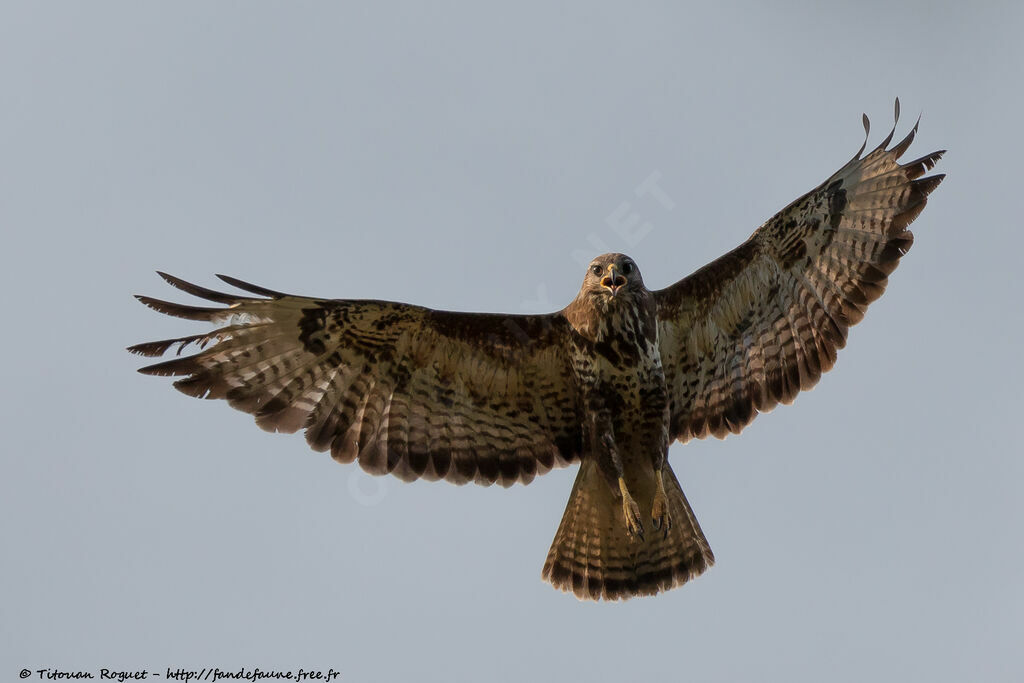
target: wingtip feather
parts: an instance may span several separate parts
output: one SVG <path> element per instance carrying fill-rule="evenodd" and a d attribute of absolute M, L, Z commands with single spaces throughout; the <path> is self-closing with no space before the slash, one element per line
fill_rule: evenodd
<path fill-rule="evenodd" d="M 219 315 L 223 314 L 225 309 L 221 308 L 192 306 L 174 303 L 141 295 L 136 295 L 137 299 L 146 306 L 161 313 L 172 316 L 187 319 L 203 321 L 212 321 Z"/>
<path fill-rule="evenodd" d="M 230 304 L 238 302 L 239 298 L 238 296 L 206 288 L 189 282 L 177 277 L 161 271 L 157 271 L 158 275 L 169 284 L 174 287 L 189 294 L 211 301 L 219 303 Z"/>
<path fill-rule="evenodd" d="M 216 274 L 216 277 L 233 286 L 251 293 L 271 298 L 280 298 L 289 296 L 288 294 L 270 289 L 257 285 L 229 276 L 222 274 Z"/>

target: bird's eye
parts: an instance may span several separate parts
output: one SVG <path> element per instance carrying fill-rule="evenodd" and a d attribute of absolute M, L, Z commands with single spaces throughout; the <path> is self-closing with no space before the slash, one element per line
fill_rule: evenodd
<path fill-rule="evenodd" d="M 590 268 L 594 275 L 599 276 L 603 273 L 602 268 L 598 265 L 594 265 Z"/>
<path fill-rule="evenodd" d="M 624 275 L 628 275 L 632 272 L 634 267 L 632 262 L 627 261 L 622 264 L 622 272 Z"/>

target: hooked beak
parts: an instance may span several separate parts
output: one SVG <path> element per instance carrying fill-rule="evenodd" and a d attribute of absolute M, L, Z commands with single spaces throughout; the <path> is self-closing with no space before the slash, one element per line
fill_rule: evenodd
<path fill-rule="evenodd" d="M 601 285 L 610 291 L 611 295 L 614 297 L 620 289 L 627 284 L 627 279 L 622 274 L 618 273 L 614 264 L 609 264 L 608 269 L 608 275 L 604 276 L 601 281 Z"/>

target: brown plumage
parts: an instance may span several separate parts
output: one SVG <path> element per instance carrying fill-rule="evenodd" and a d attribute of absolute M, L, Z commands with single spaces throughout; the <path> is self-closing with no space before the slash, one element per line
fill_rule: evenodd
<path fill-rule="evenodd" d="M 161 273 L 172 286 L 221 306 L 198 307 L 138 297 L 158 312 L 219 325 L 209 333 L 133 346 L 131 352 L 157 357 L 174 348 L 178 357 L 140 369 L 146 374 L 178 376 L 175 387 L 192 396 L 225 399 L 268 431 L 304 431 L 310 446 L 375 474 L 509 486 L 556 468 L 580 461 L 577 478 L 542 573 L 548 582 L 581 598 L 621 599 L 668 590 L 698 575 L 713 563 L 713 555 L 666 459 L 670 442 L 737 433 L 756 416 L 812 387 L 833 364 L 851 326 L 860 320 L 914 240 L 907 228 L 944 176 L 921 177 L 941 158 L 941 150 L 902 165 L 897 162 L 914 139 L 916 124 L 904 140 L 887 150 L 893 134 L 863 158 L 863 150 L 825 182 L 778 213 L 736 249 L 664 290 L 648 291 L 633 260 L 623 254 L 605 254 L 592 262 L 578 296 L 561 312 L 532 316 L 447 312 L 385 301 L 317 299 L 290 295 L 220 276 L 248 294 L 222 294 Z M 179 357 L 188 346 L 200 349 L 193 356 Z"/>

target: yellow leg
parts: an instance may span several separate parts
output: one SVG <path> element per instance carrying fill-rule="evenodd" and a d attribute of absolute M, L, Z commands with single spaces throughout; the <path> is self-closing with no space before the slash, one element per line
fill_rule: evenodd
<path fill-rule="evenodd" d="M 620 493 L 622 498 L 623 510 L 627 530 L 630 536 L 643 539 L 644 535 L 641 515 L 639 507 L 629 492 L 624 479 L 621 476 L 618 481 Z"/>

